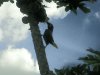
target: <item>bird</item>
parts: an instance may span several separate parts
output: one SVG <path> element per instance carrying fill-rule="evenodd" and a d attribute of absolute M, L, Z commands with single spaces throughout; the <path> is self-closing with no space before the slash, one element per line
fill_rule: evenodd
<path fill-rule="evenodd" d="M 52 34 L 52 31 L 50 29 L 46 29 L 43 35 L 44 40 L 46 44 L 45 48 L 48 44 L 49 44 L 53 45 L 55 48 L 59 48 L 58 47 L 54 41 Z"/>
<path fill-rule="evenodd" d="M 48 28 L 53 34 L 53 28 L 54 30 L 53 24 L 49 22 L 47 22 Z"/>

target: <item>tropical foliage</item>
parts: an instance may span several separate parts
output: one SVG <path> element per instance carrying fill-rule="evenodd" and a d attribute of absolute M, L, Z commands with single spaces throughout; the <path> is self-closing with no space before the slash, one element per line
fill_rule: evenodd
<path fill-rule="evenodd" d="M 100 72 L 100 51 L 95 50 L 91 48 L 86 50 L 90 52 L 86 57 L 82 57 L 79 59 L 83 61 L 88 65 L 93 67 L 90 67 L 94 70 L 92 71 Z"/>
<path fill-rule="evenodd" d="M 84 62 L 84 64 L 79 64 L 75 66 L 71 67 L 65 67 L 59 70 L 57 69 L 55 69 L 56 74 L 59 75 L 100 75 L 100 51 L 95 50 L 91 48 L 86 50 L 90 52 L 87 56 L 79 58 L 79 60 L 85 61 Z"/>
<path fill-rule="evenodd" d="M 45 5 L 42 4 L 43 0 L 16 0 L 16 4 L 17 6 L 23 14 L 24 14 L 28 16 L 24 16 L 22 19 L 22 22 L 25 24 L 29 23 L 30 24 L 30 28 L 34 44 L 37 57 L 39 65 L 40 73 L 41 75 L 53 75 L 53 73 L 51 74 L 51 71 L 50 73 L 48 63 L 46 57 L 45 50 L 42 39 L 39 29 L 38 23 L 41 22 L 45 22 L 47 23 L 49 19 L 46 13 L 45 9 Z M 96 1 L 97 0 L 44 0 L 48 2 L 54 1 L 58 6 L 56 7 L 60 7 L 65 6 L 65 8 L 66 12 L 70 10 L 76 14 L 77 14 L 77 9 L 79 8 L 85 13 L 89 13 L 90 11 L 90 9 L 85 6 L 87 2 L 92 3 Z M 63 71 L 62 69 L 61 74 L 57 73 L 57 74 L 61 75 L 65 75 L 65 73 L 69 75 L 79 75 L 84 74 L 84 70 L 83 72 L 85 65 L 79 65 L 75 67 L 73 67 L 70 69 L 65 69 L 63 73 L 62 71 Z M 14 0 L 0 0 L 0 6 L 5 2 L 11 1 L 9 2 L 14 3 Z M 56 46 L 58 45 L 54 44 L 54 40 L 53 43 L 56 48 L 58 47 Z M 48 32 L 51 33 L 53 32 Z M 51 34 L 50 36 L 52 36 Z M 93 56 L 92 58 L 94 58 Z"/>
<path fill-rule="evenodd" d="M 81 65 L 80 63 L 79 65 L 78 65 L 71 67 L 64 67 L 64 68 L 59 70 L 55 69 L 56 74 L 59 75 L 85 75 L 86 74 L 88 70 L 86 64 Z"/>
<path fill-rule="evenodd" d="M 52 0 L 57 3 L 58 7 L 57 5 L 58 8 L 64 6 L 65 6 L 65 10 L 66 12 L 70 10 L 76 14 L 77 14 L 77 9 L 79 8 L 85 13 L 89 13 L 90 11 L 90 9 L 86 7 L 86 3 L 84 2 L 88 2 L 93 3 L 97 0 Z"/>

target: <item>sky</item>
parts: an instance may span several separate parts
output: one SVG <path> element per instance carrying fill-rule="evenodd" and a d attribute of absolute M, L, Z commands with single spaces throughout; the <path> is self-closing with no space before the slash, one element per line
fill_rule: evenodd
<path fill-rule="evenodd" d="M 88 53 L 87 52 L 86 49 L 89 48 L 100 49 L 100 10 L 99 5 L 100 7 L 100 1 L 98 0 L 98 2 L 94 4 L 88 4 L 88 6 L 91 10 L 91 13 L 87 14 L 85 14 L 80 10 L 78 10 L 78 14 L 76 15 L 72 12 L 69 11 L 67 12 L 64 11 L 64 7 L 63 7 L 59 9 L 56 8 L 56 4 L 52 2 L 52 3 L 49 4 L 45 2 L 43 3 L 48 5 L 48 9 L 47 7 L 46 10 L 47 14 L 50 19 L 50 21 L 54 26 L 54 30 L 53 35 L 54 39 L 57 44 L 59 48 L 57 49 L 52 46 L 53 45 L 48 45 L 46 48 L 46 53 L 49 65 L 52 70 L 56 68 L 61 68 L 62 66 L 71 64 L 76 63 L 80 63 L 82 62 L 78 60 L 79 57 L 84 56 Z M 22 14 L 19 9 L 19 8 L 16 7 L 16 3 L 12 4 L 8 2 L 9 3 L 4 3 L 0 9 L 0 75 L 39 75 L 39 71 L 36 57 L 34 47 L 32 40 L 31 35 L 28 24 L 23 24 L 22 21 L 22 17 L 26 14 Z M 47 27 L 45 23 L 40 23 L 39 25 L 41 32 L 42 35 Z"/>

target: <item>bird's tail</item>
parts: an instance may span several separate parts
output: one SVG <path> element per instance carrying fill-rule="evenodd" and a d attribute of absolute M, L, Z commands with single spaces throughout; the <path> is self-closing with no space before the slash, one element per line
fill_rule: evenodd
<path fill-rule="evenodd" d="M 58 48 L 57 44 L 54 42 L 51 44 L 56 48 Z"/>

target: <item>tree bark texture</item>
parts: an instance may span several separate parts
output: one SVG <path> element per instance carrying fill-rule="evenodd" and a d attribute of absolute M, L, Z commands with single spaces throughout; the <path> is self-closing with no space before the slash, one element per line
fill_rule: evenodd
<path fill-rule="evenodd" d="M 38 23 L 30 23 L 30 28 L 32 37 L 35 50 L 38 62 L 40 73 L 42 75 L 51 75 L 50 72 L 51 72 L 49 68 L 49 66 L 47 60 L 45 51 L 45 47 L 44 47 L 41 35 L 39 28 Z M 53 73 L 52 72 L 52 74 L 53 74 Z"/>

